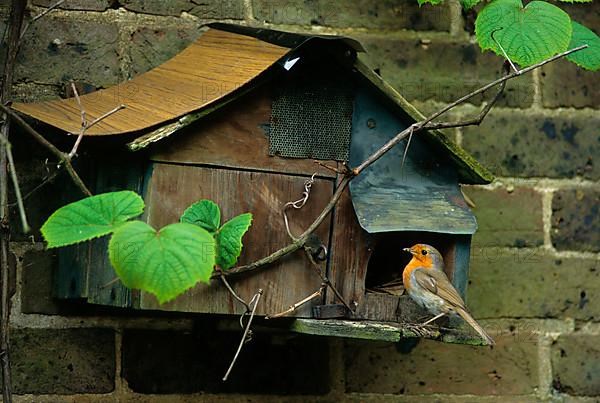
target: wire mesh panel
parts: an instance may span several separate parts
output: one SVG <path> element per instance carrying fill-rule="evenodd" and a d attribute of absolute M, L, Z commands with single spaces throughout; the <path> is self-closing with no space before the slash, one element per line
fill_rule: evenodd
<path fill-rule="evenodd" d="M 274 99 L 272 107 L 269 154 L 295 158 L 307 158 L 344 161 L 348 161 L 352 121 L 353 101 L 353 91 L 352 86 L 339 80 L 300 80 L 285 86 Z"/>

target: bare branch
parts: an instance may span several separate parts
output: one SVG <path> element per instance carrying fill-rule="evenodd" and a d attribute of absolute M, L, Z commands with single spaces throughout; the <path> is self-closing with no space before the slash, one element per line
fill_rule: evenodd
<path fill-rule="evenodd" d="M 322 272 L 320 265 L 316 262 L 309 249 L 305 245 L 304 247 L 307 257 L 322 281 L 324 283 L 330 288 L 336 297 L 346 308 L 350 313 L 354 312 L 353 310 L 340 293 L 337 289 L 331 282 L 327 276 Z"/>
<path fill-rule="evenodd" d="M 99 123 L 110 116 L 123 109 L 126 108 L 126 104 L 122 104 L 117 106 L 111 110 L 105 113 L 99 117 L 93 120 L 86 126 L 86 130 L 87 130 Z"/>
<path fill-rule="evenodd" d="M 498 31 L 502 30 L 503 28 L 501 27 L 497 29 L 492 31 L 490 35 L 493 41 L 497 44 L 504 56 L 507 61 L 514 72 L 518 72 L 518 70 L 511 60 L 502 46 L 494 37 L 494 34 Z"/>
<path fill-rule="evenodd" d="M 12 403 L 12 381 L 10 361 L 10 328 L 9 324 L 10 314 L 10 295 L 9 243 L 10 233 L 8 217 L 8 175 L 7 168 L 10 164 L 12 179 L 21 208 L 22 201 L 9 142 L 10 121 L 5 113 L 0 114 L 3 122 L 0 131 L 3 143 L 0 147 L 0 280 L 1 284 L 0 295 L 0 364 L 2 376 L 2 400 L 6 403 Z M 4 65 L 3 80 L 0 95 L 0 102 L 2 106 L 11 99 L 14 70 L 19 46 L 21 32 L 25 10 L 26 2 L 21 0 L 12 0 L 8 28 L 8 39 L 6 45 L 7 51 Z M 24 227 L 28 227 L 26 220 L 23 221 Z"/>
<path fill-rule="evenodd" d="M 19 43 L 23 38 L 27 31 L 30 27 L 32 24 L 52 11 L 61 5 L 66 1 L 64 0 L 58 0 L 58 1 L 42 12 L 38 15 L 32 18 L 31 22 L 26 23 L 21 31 L 19 39 Z"/>
<path fill-rule="evenodd" d="M 247 324 L 241 339 L 240 343 L 232 361 L 226 373 L 222 379 L 224 381 L 226 381 L 238 357 L 245 342 L 253 319 L 260 299 L 263 293 L 263 289 L 259 289 L 254 299 L 254 305 L 251 312 L 250 317 Z"/>
<path fill-rule="evenodd" d="M 28 124 L 17 114 L 11 109 L 1 104 L 0 105 L 0 109 L 9 116 L 16 122 L 39 143 L 42 145 L 58 158 L 60 164 L 63 164 L 69 175 L 77 187 L 87 196 L 91 196 L 92 194 L 83 182 L 73 167 L 67 154 L 63 153 Z"/>
<path fill-rule="evenodd" d="M 225 276 L 221 270 L 219 268 L 218 272 L 220 273 L 220 278 L 223 283 L 229 292 L 240 304 L 244 305 L 246 312 L 251 312 L 251 309 L 248 303 L 237 294 L 227 280 Z"/>
<path fill-rule="evenodd" d="M 4 146 L 6 150 L 8 165 L 15 194 L 19 215 L 21 222 L 22 228 L 24 233 L 30 233 L 30 228 L 26 215 L 23 198 L 22 197 L 17 175 L 16 169 L 13 157 L 11 145 L 7 142 Z"/>
<path fill-rule="evenodd" d="M 499 84 L 499 88 L 493 99 L 486 104 L 480 113 L 477 117 L 469 120 L 465 120 L 458 122 L 449 122 L 429 123 L 423 127 L 425 129 L 440 129 L 458 127 L 462 127 L 476 125 L 480 125 L 483 120 L 487 115 L 492 108 L 497 102 L 499 100 L 505 89 L 507 81 L 504 81 Z M 506 68 L 508 69 L 508 64 L 505 64 Z"/>
<path fill-rule="evenodd" d="M 324 282 L 319 289 L 315 292 L 298 302 L 292 305 L 286 310 L 279 313 L 274 314 L 266 316 L 265 319 L 274 319 L 278 318 L 283 317 L 295 311 L 300 307 L 305 304 L 309 302 L 313 299 L 322 296 L 324 289 L 328 286 Z"/>
<path fill-rule="evenodd" d="M 72 149 L 68 155 L 71 160 L 76 154 L 79 146 L 87 130 L 108 117 L 122 109 L 126 106 L 122 104 L 105 113 L 88 124 L 87 119 L 87 115 L 82 103 L 77 89 L 75 83 L 71 81 L 71 85 L 73 93 L 79 108 L 80 109 L 81 123 L 80 131 Z"/>
<path fill-rule="evenodd" d="M 32 189 L 28 191 L 25 195 L 22 196 L 22 200 L 25 201 L 39 190 L 49 183 L 53 181 L 58 175 L 61 171 L 59 166 L 54 172 L 45 178 L 37 185 Z M 18 201 L 14 201 L 16 202 L 9 203 L 9 207 L 12 207 L 17 206 Z"/>

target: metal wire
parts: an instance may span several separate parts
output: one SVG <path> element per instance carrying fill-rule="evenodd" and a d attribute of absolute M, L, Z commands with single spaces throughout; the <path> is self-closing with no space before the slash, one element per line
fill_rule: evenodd
<path fill-rule="evenodd" d="M 353 107 L 353 89 L 348 83 L 341 80 L 307 77 L 284 87 L 279 95 L 273 100 L 269 136 L 269 154 L 294 158 L 307 158 L 344 161 L 348 161 L 351 132 Z"/>

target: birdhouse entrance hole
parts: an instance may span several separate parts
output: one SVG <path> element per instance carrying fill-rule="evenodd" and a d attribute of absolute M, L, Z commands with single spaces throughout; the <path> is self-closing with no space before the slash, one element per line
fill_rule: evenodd
<path fill-rule="evenodd" d="M 455 267 L 456 237 L 452 235 L 423 232 L 393 232 L 376 234 L 366 272 L 365 285 L 365 293 L 380 293 L 394 295 L 401 295 L 403 290 L 402 279 L 402 270 L 411 259 L 411 255 L 401 250 L 418 243 L 425 243 L 433 246 L 440 251 L 444 259 L 445 265 L 445 271 L 449 278 L 452 279 Z"/>

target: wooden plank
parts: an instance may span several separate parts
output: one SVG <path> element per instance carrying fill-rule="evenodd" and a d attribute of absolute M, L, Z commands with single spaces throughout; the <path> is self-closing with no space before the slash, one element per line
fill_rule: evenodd
<path fill-rule="evenodd" d="M 471 239 L 473 237 L 465 235 L 458 237 L 454 253 L 455 259 L 455 266 L 452 275 L 452 283 L 464 299 L 466 295 L 466 290 L 468 282 L 469 266 L 470 261 Z"/>
<path fill-rule="evenodd" d="M 170 140 L 152 150 L 151 159 L 161 162 L 172 162 L 186 164 L 198 164 L 276 172 L 311 175 L 315 173 L 323 177 L 334 178 L 336 173 L 323 167 L 309 159 L 284 158 L 276 156 L 269 156 L 269 141 L 265 130 L 270 120 L 272 99 L 269 88 L 263 88 L 222 109 L 211 116 L 183 130 Z M 338 166 L 336 161 L 322 161 L 332 166 Z"/>
<path fill-rule="evenodd" d="M 397 342 L 405 338 L 425 338 L 437 340 L 449 343 L 480 345 L 484 344 L 483 340 L 476 335 L 458 330 L 446 330 L 442 332 L 438 329 L 434 327 L 424 327 L 416 325 L 392 323 L 380 323 L 368 321 L 333 320 L 303 319 L 295 319 L 289 326 L 289 330 L 300 333 L 315 335 L 359 339 L 393 342 Z"/>
<path fill-rule="evenodd" d="M 55 295 L 59 298 L 85 298 L 88 303 L 121 307 L 131 307 L 131 291 L 118 281 L 114 281 L 117 276 L 109 260 L 107 251 L 108 247 L 109 237 L 105 236 L 91 241 L 75 245 L 59 250 L 59 267 Z M 91 181 L 94 194 L 127 189 L 142 194 L 144 178 L 144 162 L 138 158 L 131 158 L 127 159 L 121 154 L 113 154 L 109 157 L 104 157 L 103 162 L 96 165 L 96 171 L 93 182 Z"/>
<path fill-rule="evenodd" d="M 114 281 L 117 276 L 107 256 L 109 237 L 103 237 L 96 242 L 91 250 L 89 263 L 87 299 L 88 303 L 121 307 L 132 307 L 131 290 L 126 287 L 119 281 Z M 95 187 L 95 193 L 125 190 L 131 190 L 139 194 L 143 195 L 144 180 L 147 163 L 138 156 L 132 157 L 131 155 L 113 154 L 110 158 L 104 161 L 99 167 Z"/>
<path fill-rule="evenodd" d="M 177 165 L 155 164 L 147 199 L 148 222 L 156 228 L 178 221 L 180 215 L 187 206 L 200 199 L 211 199 L 220 205 L 224 220 L 248 211 L 254 214 L 253 224 L 243 241 L 245 246 L 239 264 L 248 263 L 275 251 L 289 242 L 280 211 L 285 202 L 298 199 L 303 190 L 305 177 Z M 231 280 L 233 286 L 242 298 L 248 301 L 260 287 L 264 293 L 257 311 L 259 315 L 272 314 L 282 311 L 319 289 L 321 281 L 300 250 L 267 268 Z M 159 305 L 153 296 L 141 293 L 140 308 L 175 311 L 229 314 L 241 314 L 243 310 L 218 281 L 213 281 L 210 285 L 200 284 L 170 303 Z M 330 180 L 317 179 L 313 185 L 310 200 L 302 210 L 289 211 L 292 232 L 298 234 L 312 222 L 327 203 L 333 192 L 333 184 Z M 315 233 L 328 245 L 329 236 L 329 222 L 325 221 Z M 323 300 L 315 299 L 298 311 L 297 316 L 310 317 L 311 306 L 323 304 Z"/>
<path fill-rule="evenodd" d="M 255 78 L 287 53 L 289 49 L 261 41 L 255 38 L 214 29 L 210 29 L 186 49 L 165 63 L 129 81 L 80 97 L 90 122 L 120 104 L 127 104 L 126 108 L 112 115 L 87 131 L 86 135 L 103 135 L 127 133 L 141 130 L 164 123 L 206 106 L 235 91 Z M 78 133 L 81 125 L 79 108 L 74 98 L 59 100 L 28 104 L 18 103 L 12 105 L 16 110 L 68 132 Z"/>
<path fill-rule="evenodd" d="M 356 218 L 350 195 L 349 189 L 346 189 L 339 200 L 334 212 L 334 224 L 332 236 L 332 246 L 330 250 L 330 264 L 328 276 L 342 295 L 350 305 L 356 304 L 361 305 L 365 294 L 365 280 L 368 263 L 372 249 L 373 238 L 360 227 Z M 332 293 L 327 291 L 327 303 L 338 303 Z"/>

